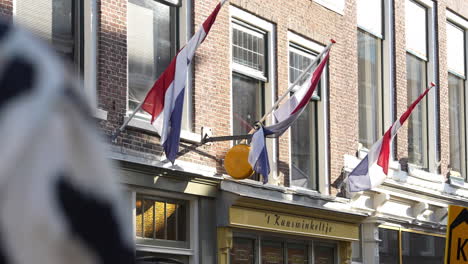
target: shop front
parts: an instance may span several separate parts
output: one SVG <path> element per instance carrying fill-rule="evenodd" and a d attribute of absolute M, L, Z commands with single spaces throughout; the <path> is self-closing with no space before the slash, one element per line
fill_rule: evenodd
<path fill-rule="evenodd" d="M 134 235 L 135 241 L 136 264 L 152 264 L 156 263 L 167 264 L 216 264 L 216 217 L 215 212 L 216 205 L 215 200 L 218 189 L 219 179 L 206 177 L 196 174 L 127 162 L 120 162 L 122 177 L 121 181 L 125 196 L 128 227 Z"/>
<path fill-rule="evenodd" d="M 291 201 L 274 199 L 275 191 L 250 193 L 249 197 L 245 197 L 249 187 L 244 187 L 241 194 L 229 193 L 217 202 L 224 204 L 224 209 L 218 210 L 218 214 L 225 212 L 227 216 L 218 218 L 218 263 L 224 264 L 332 264 L 351 263 L 352 251 L 351 242 L 360 240 L 360 232 L 359 223 L 365 216 L 344 211 L 340 212 L 328 209 L 324 205 L 335 203 L 323 201 L 322 207 L 318 198 L 310 199 L 315 200 L 315 206 L 311 207 L 314 203 L 304 203 L 310 198 L 297 197 L 301 202 L 291 203 Z M 226 183 L 222 182 L 222 187 L 226 187 Z M 271 197 L 262 197 L 264 195 Z"/>

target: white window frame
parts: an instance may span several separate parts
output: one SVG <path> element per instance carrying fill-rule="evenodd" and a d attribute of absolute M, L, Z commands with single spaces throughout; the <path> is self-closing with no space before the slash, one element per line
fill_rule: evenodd
<path fill-rule="evenodd" d="M 97 83 L 97 53 L 98 37 L 97 33 L 98 29 L 98 17 L 99 11 L 97 7 L 97 0 L 91 0 L 89 1 L 84 1 L 83 6 L 83 46 L 84 44 L 83 51 L 83 79 L 85 95 L 87 97 L 91 107 L 94 111 L 94 116 L 99 119 L 107 120 L 107 111 L 98 108 Z M 13 0 L 13 20 L 15 19 L 17 7 L 16 6 L 18 0 Z"/>
<path fill-rule="evenodd" d="M 138 187 L 133 187 L 127 186 L 125 189 L 125 194 L 127 207 L 125 212 L 132 212 L 126 216 L 126 219 L 130 219 L 132 226 L 132 234 L 134 239 L 136 239 L 136 198 L 137 194 L 141 195 L 167 198 L 172 199 L 183 200 L 187 202 L 189 212 L 187 221 L 189 226 L 188 235 L 189 248 L 181 248 L 161 246 L 140 244 L 135 244 L 135 249 L 139 251 L 151 252 L 152 253 L 171 254 L 185 256 L 189 256 L 189 264 L 199 264 L 199 221 L 198 200 L 196 196 L 186 195 L 188 194 L 166 192 L 157 190 Z"/>
<path fill-rule="evenodd" d="M 185 89 L 184 108 L 183 107 L 182 123 L 187 123 L 187 128 L 181 128 L 181 140 L 194 143 L 200 143 L 201 141 L 200 135 L 193 130 L 193 120 L 192 116 L 194 110 L 192 93 L 193 87 L 192 83 L 193 79 L 193 64 L 191 64 L 188 71 Z M 178 37 L 179 39 L 179 48 L 182 48 L 186 43 L 192 37 L 193 33 L 191 29 L 193 28 L 192 17 L 192 12 L 193 6 L 192 1 L 184 0 L 180 0 L 182 4 L 180 12 L 179 21 Z M 133 119 L 127 124 L 131 127 L 134 127 L 155 133 L 157 133 L 156 129 L 150 124 L 149 115 L 137 113 Z M 129 109 L 129 100 L 128 93 L 129 89 L 128 66 L 128 52 L 127 54 L 127 81 L 126 85 L 127 89 L 126 98 L 126 114 L 125 121 L 134 112 Z M 127 11 L 127 21 L 129 19 Z M 148 92 L 149 90 L 151 87 L 148 87 Z"/>
<path fill-rule="evenodd" d="M 318 192 L 327 195 L 329 195 L 330 186 L 328 157 L 329 153 L 328 128 L 327 122 L 328 118 L 328 79 L 328 70 L 326 66 L 320 80 L 320 87 L 316 87 L 320 90 L 320 100 L 316 101 L 317 105 L 317 121 L 318 129 L 317 134 L 318 138 L 317 142 L 318 146 L 318 161 L 317 190 L 311 190 L 306 188 L 290 185 L 291 189 Z M 312 41 L 290 31 L 287 34 L 288 39 L 287 52 L 287 64 L 289 70 L 289 59 L 290 45 L 295 44 L 303 47 L 315 53 L 319 54 L 325 47 L 325 46 L 316 42 Z M 289 134 L 289 181 L 292 182 L 292 148 L 291 131 L 290 128 L 288 132 Z M 288 80 L 290 79 L 288 69 Z"/>
<path fill-rule="evenodd" d="M 460 28 L 465 31 L 465 70 L 464 83 L 465 91 L 468 91 L 468 19 L 464 18 L 453 12 L 449 10 L 446 10 L 446 14 L 447 22 L 454 24 Z M 465 113 L 465 152 L 468 152 L 468 119 Z M 468 180 L 468 165 L 463 163 L 467 171 L 467 175 L 462 175 L 466 187 Z M 468 107 L 467 102 L 468 104 L 468 92 L 465 92 L 465 107 Z M 449 70 L 448 72 L 453 73 Z M 456 73 L 453 74 L 457 75 Z"/>
<path fill-rule="evenodd" d="M 275 63 L 276 31 L 273 24 L 263 19 L 245 11 L 237 7 L 231 5 L 229 6 L 230 18 L 230 39 L 229 43 L 230 73 L 236 72 L 259 79 L 257 74 L 253 76 L 248 74 L 255 74 L 253 70 L 243 71 L 241 65 L 237 65 L 232 60 L 232 28 L 236 21 L 240 21 L 253 26 L 266 33 L 265 37 L 265 41 L 267 45 L 265 54 L 266 58 L 265 66 L 267 70 L 265 74 L 266 80 L 264 89 L 265 101 L 265 111 L 268 111 L 273 105 L 275 101 L 276 87 L 276 67 Z M 267 146 L 271 172 L 270 173 L 268 183 L 275 184 L 279 182 L 277 154 L 278 153 L 277 144 L 277 139 L 267 139 Z M 232 75 L 230 81 L 230 119 L 231 135 L 233 132 L 233 110 Z M 276 121 L 271 114 L 265 121 L 266 125 L 270 125 L 276 123 Z"/>
<path fill-rule="evenodd" d="M 436 77 L 438 73 L 438 66 L 435 60 L 436 56 L 436 48 L 434 44 L 436 43 L 435 29 L 437 25 L 435 23 L 437 14 L 432 0 L 405 0 L 408 1 L 412 1 L 426 8 L 427 25 L 427 56 L 425 57 L 419 55 L 406 49 L 406 52 L 422 60 L 426 61 L 426 84 L 428 85 L 432 82 L 436 83 Z M 436 128 L 437 124 L 437 97 L 435 92 L 431 92 L 426 96 L 427 100 L 427 130 L 435 131 L 435 133 L 427 133 L 427 149 L 428 168 L 429 172 L 436 173 L 438 169 L 437 144 L 438 132 Z M 418 166 L 410 163 L 407 165 L 410 167 L 409 171 L 415 170 L 416 172 L 422 169 Z M 421 87 L 422 92 L 426 87 Z"/>

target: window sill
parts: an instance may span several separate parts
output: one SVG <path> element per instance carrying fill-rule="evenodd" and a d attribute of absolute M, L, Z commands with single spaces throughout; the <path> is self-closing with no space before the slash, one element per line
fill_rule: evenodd
<path fill-rule="evenodd" d="M 94 109 L 94 110 L 92 114 L 93 117 L 97 119 L 106 121 L 107 119 L 107 113 L 108 115 L 107 111 L 104 110 L 99 108 L 98 108 Z"/>
<path fill-rule="evenodd" d="M 443 183 L 444 181 L 442 175 L 435 173 L 428 172 L 421 169 L 421 168 L 411 164 L 408 164 L 408 175 L 427 181 L 428 181 L 436 183 Z"/>
<path fill-rule="evenodd" d="M 149 122 L 142 120 L 134 118 L 128 123 L 129 128 L 130 127 L 136 128 L 156 134 L 158 134 L 156 130 Z M 201 137 L 200 135 L 186 130 L 182 130 L 181 133 L 181 141 L 187 142 L 190 143 L 201 143 Z M 128 121 L 128 117 L 125 117 L 124 121 Z"/>
<path fill-rule="evenodd" d="M 355 165 L 357 166 L 359 162 L 363 159 L 368 155 L 369 149 L 363 147 L 359 149 L 357 155 L 357 159 L 360 161 Z M 397 171 L 401 170 L 401 167 L 398 161 L 392 160 L 390 160 L 389 164 L 389 168 L 394 170 Z"/>
<path fill-rule="evenodd" d="M 168 247 L 156 246 L 140 244 L 136 244 L 136 250 L 141 251 L 151 252 L 167 254 L 173 254 L 190 256 L 194 255 L 194 251 L 191 249 L 176 248 Z"/>
<path fill-rule="evenodd" d="M 294 191 L 295 193 L 304 195 L 315 196 L 320 195 L 320 193 L 316 190 L 309 189 L 301 187 L 294 186 L 290 186 L 289 189 Z"/>
<path fill-rule="evenodd" d="M 460 187 L 466 189 L 468 189 L 468 184 L 459 172 L 453 171 L 451 170 L 449 173 L 449 183 L 453 186 Z"/>

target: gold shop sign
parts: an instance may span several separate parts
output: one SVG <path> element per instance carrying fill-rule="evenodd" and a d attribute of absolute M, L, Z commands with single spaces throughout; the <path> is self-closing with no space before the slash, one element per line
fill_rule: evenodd
<path fill-rule="evenodd" d="M 234 207 L 230 207 L 230 225 L 234 227 L 252 229 L 305 236 L 318 237 L 343 240 L 355 241 L 359 240 L 359 229 L 358 225 L 325 220 L 308 217 L 297 216 L 275 212 L 258 210 L 248 208 Z"/>

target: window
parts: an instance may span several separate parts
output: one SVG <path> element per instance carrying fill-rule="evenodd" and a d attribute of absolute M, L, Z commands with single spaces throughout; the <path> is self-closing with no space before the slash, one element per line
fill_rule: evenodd
<path fill-rule="evenodd" d="M 411 232 L 401 232 L 402 245 L 402 258 L 403 264 L 408 263 L 443 263 L 444 261 L 445 238 L 441 237 L 415 233 Z"/>
<path fill-rule="evenodd" d="M 382 264 L 390 264 L 399 263 L 399 239 L 398 241 L 399 231 L 397 230 L 379 228 L 379 240 L 380 238 L 379 247 L 379 262 Z"/>
<path fill-rule="evenodd" d="M 406 22 L 407 76 L 407 102 L 408 106 L 426 89 L 427 83 L 427 60 L 428 62 L 427 41 L 428 24 L 427 15 L 427 8 L 411 0 L 406 0 Z M 429 162 L 428 151 L 429 153 L 428 135 L 427 131 L 429 127 L 428 120 L 427 97 L 416 106 L 408 120 L 408 162 L 421 168 L 425 169 L 429 169 Z"/>
<path fill-rule="evenodd" d="M 299 189 L 303 188 L 320 192 L 326 194 L 328 193 L 328 178 L 327 161 L 328 141 L 327 137 L 328 133 L 327 119 L 327 69 L 325 68 L 319 83 L 307 107 L 290 129 L 290 185 Z M 288 46 L 289 62 L 289 84 L 294 83 L 307 67 L 315 60 L 317 55 L 324 49 L 324 46 L 313 41 L 305 38 L 292 32 L 288 32 L 289 48 Z M 307 74 L 305 78 L 299 81 L 298 85 L 302 85 L 309 75 Z M 292 90 L 293 93 L 297 91 L 298 86 Z"/>
<path fill-rule="evenodd" d="M 414 164 L 422 168 L 428 168 L 428 159 L 427 154 L 428 148 L 427 127 L 427 99 L 425 98 L 416 106 L 408 120 L 408 161 L 412 164 Z M 426 88 L 426 62 L 423 60 L 411 54 L 407 54 L 407 102 L 409 106 Z"/>
<path fill-rule="evenodd" d="M 172 263 L 188 264 L 200 258 L 199 243 L 201 238 L 200 234 L 200 230 L 204 230 L 205 223 L 199 223 L 199 198 L 195 196 L 177 192 L 167 192 L 153 189 L 150 185 L 144 187 L 129 186 L 124 192 L 125 202 L 121 204 L 125 208 L 127 223 L 135 236 L 136 263 L 140 264 L 157 262 L 166 263 L 165 261 Z M 135 175 L 131 175 L 129 179 L 133 182 Z M 170 262 L 171 259 L 178 262 Z"/>
<path fill-rule="evenodd" d="M 260 253 L 261 251 L 261 264 L 266 263 L 264 264 L 271 263 L 284 263 L 284 254 L 283 243 L 280 241 L 276 241 L 262 240 Z"/>
<path fill-rule="evenodd" d="M 178 25 L 176 14 L 179 8 L 163 1 L 159 2 L 152 0 L 129 0 L 128 5 L 128 73 L 129 89 L 128 93 L 129 103 L 129 109 L 133 111 L 145 97 L 147 92 L 151 88 L 155 81 L 162 73 L 166 69 L 177 50 L 178 46 L 178 40 L 176 37 L 176 29 Z"/>
<path fill-rule="evenodd" d="M 147 93 L 154 83 L 169 65 L 178 50 L 186 42 L 186 21 L 187 5 L 186 1 L 178 0 L 128 0 L 127 13 L 128 11 L 128 35 L 127 33 L 128 47 L 128 111 L 133 112 L 139 104 L 145 97 Z M 187 101 L 190 93 L 189 88 L 191 82 L 187 82 L 184 111 L 182 122 L 182 129 L 190 130 L 188 109 L 192 105 Z M 136 116 L 144 120 L 149 120 L 149 115 L 143 111 L 139 111 Z"/>
<path fill-rule="evenodd" d="M 382 136 L 383 114 L 382 91 L 382 83 L 383 79 L 382 74 L 382 35 L 383 37 L 382 1 L 368 0 L 361 0 L 357 2 L 358 20 L 358 72 L 359 122 L 359 141 L 364 148 L 368 149 Z"/>
<path fill-rule="evenodd" d="M 271 237 L 261 235 L 240 233 L 234 233 L 232 249 L 230 251 L 230 264 L 251 264 L 260 263 L 264 264 L 283 263 L 295 263 L 306 264 L 313 263 L 336 264 L 338 259 L 337 248 L 336 243 L 319 240 L 295 240 L 291 238 Z"/>
<path fill-rule="evenodd" d="M 267 81 L 266 70 L 266 61 L 265 44 L 266 33 L 259 30 L 239 21 L 235 21 L 232 25 L 232 58 L 235 70 L 232 75 L 233 91 L 233 135 L 246 134 L 254 127 L 255 122 L 260 120 L 265 111 L 264 103 L 265 93 L 265 82 Z"/>
<path fill-rule="evenodd" d="M 443 263 L 444 259 L 445 241 L 445 235 L 433 234 L 417 231 L 392 227 L 388 229 L 380 227 L 379 230 L 379 263 L 387 264 L 394 263 L 408 264 L 417 263 Z"/>
<path fill-rule="evenodd" d="M 455 24 L 448 22 L 447 25 L 447 50 L 448 72 L 449 114 L 449 123 L 450 135 L 449 139 L 450 145 L 450 169 L 459 173 L 467 179 L 466 148 L 466 105 L 465 82 L 466 77 L 465 64 L 466 59 L 465 42 L 465 30 Z"/>
<path fill-rule="evenodd" d="M 250 238 L 235 237 L 234 239 L 233 237 L 233 246 L 231 250 L 230 251 L 230 263 L 235 264 L 235 263 L 244 264 L 252 264 L 256 263 L 255 260 L 255 240 Z"/>
<path fill-rule="evenodd" d="M 358 29 L 358 87 L 359 109 L 359 141 L 364 147 L 368 149 L 379 139 L 382 134 L 382 115 L 382 56 L 381 39 L 371 34 Z"/>
<path fill-rule="evenodd" d="M 233 135 L 244 135 L 249 133 L 254 127 L 256 122 L 260 121 L 267 109 L 272 107 L 275 96 L 275 90 L 274 43 L 274 28 L 273 24 L 240 9 L 234 6 L 230 6 L 231 46 L 231 67 L 232 71 L 231 88 L 231 126 Z M 266 143 L 269 157 L 270 164 L 272 164 L 269 182 L 274 183 L 278 180 L 276 163 L 274 160 L 277 155 L 276 139 L 267 139 Z M 262 124 L 266 126 L 272 124 L 273 120 L 271 114 Z M 254 174 L 250 179 L 260 180 L 260 174 Z M 238 145 L 239 141 L 233 143 Z"/>
<path fill-rule="evenodd" d="M 83 72 L 83 1 L 73 0 L 17 0 L 15 3 L 15 21 L 24 26 L 38 36 L 52 45 L 55 51 L 61 56 L 73 62 L 79 72 Z"/>
<path fill-rule="evenodd" d="M 299 117 L 297 121 L 291 126 L 291 185 L 316 190 L 317 188 L 318 166 L 318 137 L 317 102 L 321 98 L 318 96 L 321 84 L 319 84 L 315 92 L 312 100 L 304 111 Z M 289 83 L 293 84 L 303 72 L 313 61 L 316 57 L 316 54 L 309 50 L 291 42 L 289 49 Z"/>
<path fill-rule="evenodd" d="M 188 207 L 184 201 L 173 200 L 162 198 L 158 198 L 142 196 L 137 196 L 135 205 L 136 209 L 136 216 L 135 227 L 137 239 L 137 243 L 148 244 L 180 246 L 184 247 L 188 247 L 187 230 L 187 209 Z"/>

